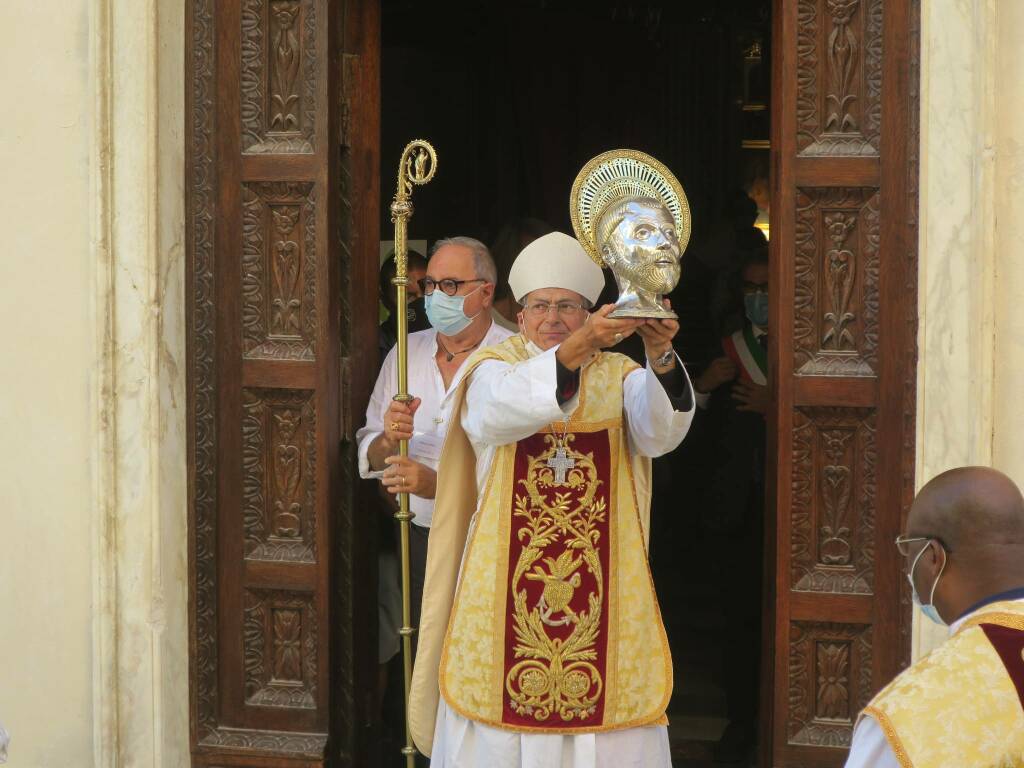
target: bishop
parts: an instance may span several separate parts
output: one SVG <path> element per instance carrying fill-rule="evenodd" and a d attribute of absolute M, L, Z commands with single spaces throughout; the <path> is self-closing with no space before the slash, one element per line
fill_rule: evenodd
<path fill-rule="evenodd" d="M 690 426 L 694 402 L 691 385 L 671 346 L 679 325 L 675 319 L 611 319 L 612 304 L 591 311 L 604 283 L 602 271 L 574 237 L 552 232 L 524 248 L 510 271 L 509 283 L 521 308 L 518 335 L 473 356 L 456 396 L 452 422 L 439 467 L 437 503 L 429 547 L 420 636 L 409 714 L 414 741 L 436 768 L 505 766 L 556 765 L 583 768 L 631 764 L 665 768 L 671 767 L 665 712 L 673 681 L 670 654 L 648 568 L 646 552 L 650 495 L 650 459 L 677 447 Z M 642 337 L 647 355 L 646 367 L 604 349 L 635 332 Z"/>

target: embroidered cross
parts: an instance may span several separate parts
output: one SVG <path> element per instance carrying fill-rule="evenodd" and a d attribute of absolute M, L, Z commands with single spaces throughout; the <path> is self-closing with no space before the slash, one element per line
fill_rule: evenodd
<path fill-rule="evenodd" d="M 567 456 L 564 446 L 559 446 L 556 451 L 556 455 L 548 459 L 546 466 L 555 470 L 555 483 L 559 485 L 564 485 L 567 471 L 575 467 L 575 460 Z"/>

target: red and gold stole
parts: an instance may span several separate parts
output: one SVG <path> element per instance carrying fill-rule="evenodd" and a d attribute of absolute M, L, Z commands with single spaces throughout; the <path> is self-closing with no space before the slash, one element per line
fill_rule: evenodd
<path fill-rule="evenodd" d="M 668 646 L 649 571 L 637 487 L 623 411 L 623 379 L 638 366 L 624 356 L 605 353 L 590 363 L 582 371 L 579 404 L 568 423 L 559 423 L 521 441 L 498 448 L 472 524 L 438 664 L 438 688 L 450 707 L 469 719 L 507 730 L 555 733 L 593 732 L 666 722 L 664 713 L 672 690 L 672 669 Z M 528 355 L 519 336 L 481 353 L 481 359 L 525 360 Z M 417 723 L 429 712 L 424 684 L 414 696 Z M 425 738 L 426 722 L 416 728 Z M 433 570 L 428 557 L 428 586 Z"/>

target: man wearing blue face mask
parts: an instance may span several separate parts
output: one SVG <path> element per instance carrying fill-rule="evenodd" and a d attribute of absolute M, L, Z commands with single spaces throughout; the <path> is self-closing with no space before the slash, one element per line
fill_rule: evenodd
<path fill-rule="evenodd" d="M 983 467 L 966 467 L 945 472 L 926 484 L 915 499 L 908 516 L 906 533 L 895 539 L 917 604 L 929 619 L 950 626 L 951 639 L 902 673 L 870 701 L 858 719 L 846 768 L 882 768 L 956 766 L 1024 766 L 1024 512 L 1024 498 L 1015 484 L 1002 473 Z"/>
<path fill-rule="evenodd" d="M 413 626 L 418 625 L 429 530 L 433 513 L 437 463 L 450 420 L 451 396 L 461 380 L 462 367 L 472 352 L 507 339 L 513 333 L 492 322 L 490 310 L 495 286 L 496 270 L 486 245 L 470 237 L 455 237 L 437 241 L 418 288 L 424 296 L 426 313 L 432 328 L 409 334 L 408 359 L 408 390 L 415 397 L 408 405 L 392 400 L 397 392 L 397 350 L 393 348 L 385 358 L 366 412 L 366 424 L 357 434 L 360 476 L 380 479 L 388 493 L 408 492 L 414 517 L 410 537 L 410 547 Z M 397 456 L 400 439 L 409 439 L 409 458 Z"/>

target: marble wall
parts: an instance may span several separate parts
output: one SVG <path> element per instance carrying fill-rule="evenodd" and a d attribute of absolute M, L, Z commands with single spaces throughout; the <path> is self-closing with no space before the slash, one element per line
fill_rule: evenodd
<path fill-rule="evenodd" d="M 0 497 L 7 506 L 0 543 L 0 581 L 4 596 L 0 635 L 0 720 L 11 734 L 8 765 L 18 768 L 146 766 L 176 768 L 188 765 L 187 584 L 184 393 L 183 194 L 183 0 L 63 0 L 57 13 L 52 3 L 6 3 L 0 28 L 0 67 L 8 110 L 0 144 L 0 201 L 8 247 L 0 266 L 0 281 L 8 288 L 0 309 L 0 357 L 6 364 L 0 408 Z"/>
<path fill-rule="evenodd" d="M 993 424 L 993 461 L 995 466 L 1010 474 L 1020 485 L 1024 486 L 1024 390 L 1024 63 L 1020 51 L 1024 34 L 1024 3 L 1014 0 L 1000 0 L 995 34 L 996 50 L 994 58 L 994 90 L 996 94 L 994 116 L 994 134 L 996 165 L 993 183 L 994 225 L 994 283 Z"/>
<path fill-rule="evenodd" d="M 12 736 L 9 764 L 18 768 L 83 765 L 91 756 L 93 708 L 92 651 L 92 477 L 94 469 L 93 417 L 96 394 L 90 375 L 97 353 L 90 289 L 93 271 L 90 256 L 90 117 L 92 108 L 87 61 L 89 34 L 87 0 L 68 0 L 59 15 L 42 3 L 14 3 L 4 6 L 4 23 L 0 25 L 0 62 L 7 108 L 0 139 L 0 215 L 4 223 L 4 253 L 0 261 L 0 283 L 5 289 L 0 308 L 0 357 L 4 374 L 0 402 L 0 499 L 3 505 L 0 552 L 0 720 Z"/>
<path fill-rule="evenodd" d="M 1024 448 L 1018 436 L 1024 429 L 1024 303 L 1024 260 L 1018 255 L 1024 234 L 1024 156 L 1020 138 L 1024 123 L 1024 71 L 1018 51 L 1024 31 L 1024 4 L 1016 0 L 922 0 L 920 307 L 917 460 L 918 485 L 951 467 L 974 464 L 996 466 L 1024 486 Z M 920 655 L 945 638 L 945 630 L 924 621 L 915 633 L 915 655 Z"/>

